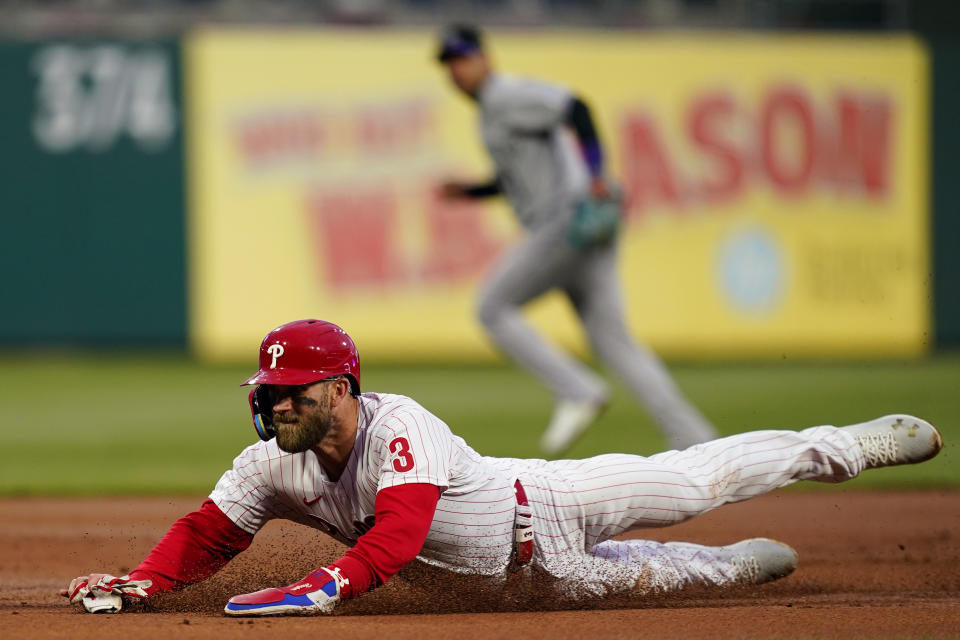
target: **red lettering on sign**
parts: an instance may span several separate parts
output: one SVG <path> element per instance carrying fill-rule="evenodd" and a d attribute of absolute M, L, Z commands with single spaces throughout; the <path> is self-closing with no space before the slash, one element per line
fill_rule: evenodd
<path fill-rule="evenodd" d="M 439 198 L 434 187 L 431 185 L 425 188 L 423 196 L 427 204 L 426 215 L 430 247 L 422 272 L 423 278 L 428 281 L 451 282 L 474 276 L 486 270 L 491 262 L 500 251 L 501 244 L 490 235 L 484 223 L 485 210 L 477 204 L 469 201 L 450 202 Z"/>
<path fill-rule="evenodd" d="M 414 251 L 405 250 L 400 226 L 399 201 L 394 186 L 389 183 L 376 189 L 367 186 L 326 188 L 315 187 L 307 198 L 307 209 L 313 232 L 321 280 L 336 289 L 344 290 L 377 287 L 420 286 L 426 283 L 455 283 L 476 277 L 487 269 L 502 248 L 502 241 L 491 235 L 484 221 L 485 211 L 477 204 L 441 202 L 435 194 L 436 182 L 428 179 L 409 199 L 413 201 L 412 210 L 422 212 L 426 245 Z"/>
<path fill-rule="evenodd" d="M 409 153 L 427 140 L 434 126 L 434 105 L 421 101 L 414 102 L 371 106 L 360 109 L 354 114 L 355 137 L 359 147 L 365 154 L 397 152 Z"/>
<path fill-rule="evenodd" d="M 395 198 L 389 189 L 368 189 L 361 190 L 317 191 L 309 196 L 308 207 L 312 218 L 322 278 L 335 288 L 345 288 L 387 284 L 403 279 L 403 270 L 395 253 L 394 230 L 396 214 Z"/>
<path fill-rule="evenodd" d="M 815 126 L 809 98 L 799 90 L 791 88 L 779 88 L 770 93 L 762 104 L 760 112 L 760 144 L 762 164 L 764 171 L 773 184 L 786 194 L 797 194 L 808 188 L 813 174 L 816 146 Z"/>
<path fill-rule="evenodd" d="M 703 197 L 711 204 L 730 200 L 743 192 L 745 175 L 745 162 L 737 147 L 730 139 L 735 128 L 736 106 L 731 96 L 724 93 L 713 93 L 694 99 L 689 110 L 688 123 L 688 134 L 697 148 L 712 161 L 715 171 L 703 178 L 700 188 Z"/>
<path fill-rule="evenodd" d="M 245 160 L 250 164 L 259 165 L 292 158 L 300 158 L 317 154 L 325 144 L 327 135 L 319 114 L 311 109 L 302 110 L 267 112 L 248 119 L 241 123 L 238 128 L 238 142 Z"/>
<path fill-rule="evenodd" d="M 633 114 L 627 117 L 622 127 L 624 179 L 631 211 L 638 213 L 655 204 L 664 204 L 676 206 L 679 202 L 679 192 L 666 149 L 661 141 L 655 121 L 652 119 Z"/>
<path fill-rule="evenodd" d="M 849 92 L 837 94 L 834 104 L 838 131 L 825 146 L 825 160 L 829 165 L 828 174 L 839 186 L 858 188 L 869 195 L 876 197 L 886 195 L 888 188 L 890 157 L 892 106 L 887 96 L 862 96 Z"/>
<path fill-rule="evenodd" d="M 712 90 L 694 96 L 686 108 L 684 126 L 685 140 L 667 147 L 661 121 L 641 108 L 628 112 L 621 119 L 624 185 L 633 217 L 655 208 L 677 211 L 692 204 L 725 204 L 741 199 L 749 188 L 770 187 L 774 193 L 795 199 L 817 188 L 832 188 L 875 199 L 888 197 L 891 187 L 896 104 L 889 94 L 840 90 L 829 103 L 818 103 L 805 89 L 777 84 L 761 95 L 755 109 L 731 92 Z"/>

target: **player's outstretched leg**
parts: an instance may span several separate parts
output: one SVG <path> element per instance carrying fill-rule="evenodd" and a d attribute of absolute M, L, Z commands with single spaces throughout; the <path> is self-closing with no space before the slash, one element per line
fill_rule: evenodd
<path fill-rule="evenodd" d="M 860 446 L 866 462 L 866 469 L 923 462 L 932 458 L 942 449 L 942 437 L 936 428 L 928 422 L 916 417 L 904 414 L 893 414 L 863 423 L 842 427 L 843 430 L 851 434 Z"/>
<path fill-rule="evenodd" d="M 802 480 L 836 483 L 852 479 L 866 469 L 918 462 L 932 458 L 942 448 L 942 441 L 935 428 L 926 421 L 908 415 L 894 415 L 846 427 L 822 426 L 797 431 L 775 430 L 747 432 L 697 445 L 681 451 L 669 451 L 646 457 L 623 454 L 610 454 L 577 461 L 555 461 L 548 466 L 564 478 L 578 495 L 590 496 L 581 504 L 586 548 L 632 529 L 660 527 L 681 522 L 727 503 L 743 501 Z M 556 517 L 561 520 L 568 519 L 571 514 L 557 512 Z M 550 497 L 560 503 L 565 504 L 563 496 Z"/>
<path fill-rule="evenodd" d="M 712 547 L 683 542 L 667 542 L 666 547 L 693 549 L 733 566 L 733 578 L 736 583 L 745 584 L 761 584 L 785 577 L 797 569 L 798 555 L 794 549 L 785 543 L 766 538 L 753 538 L 724 546 Z"/>
<path fill-rule="evenodd" d="M 634 593 L 642 595 L 673 592 L 693 587 L 724 587 L 745 584 L 761 584 L 782 578 L 793 572 L 798 562 L 797 553 L 787 544 L 764 538 L 753 538 L 724 546 L 714 547 L 682 542 L 663 543 L 641 539 L 611 540 L 595 545 L 586 555 L 581 565 L 582 570 L 569 576 L 573 594 L 603 596 L 618 593 Z"/>

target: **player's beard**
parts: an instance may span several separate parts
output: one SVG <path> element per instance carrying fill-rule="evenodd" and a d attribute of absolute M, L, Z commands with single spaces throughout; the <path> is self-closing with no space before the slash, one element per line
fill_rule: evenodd
<path fill-rule="evenodd" d="M 329 396 L 325 394 L 320 402 L 308 412 L 304 413 L 300 418 L 293 412 L 281 412 L 274 415 L 274 426 L 277 434 L 276 438 L 278 446 L 281 450 L 291 453 L 298 453 L 303 452 L 319 444 L 331 428 L 332 416 Z"/>

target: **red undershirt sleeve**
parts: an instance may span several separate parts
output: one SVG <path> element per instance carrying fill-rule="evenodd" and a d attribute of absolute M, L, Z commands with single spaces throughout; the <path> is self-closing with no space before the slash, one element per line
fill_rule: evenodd
<path fill-rule="evenodd" d="M 153 586 L 147 590 L 148 594 L 179 589 L 189 584 L 203 580 L 214 574 L 238 554 L 249 547 L 254 536 L 241 529 L 217 507 L 213 501 L 208 498 L 200 508 L 175 522 L 167 533 L 135 570 L 129 574 L 133 580 L 151 579 Z"/>
<path fill-rule="evenodd" d="M 341 591 L 341 598 L 348 599 L 384 583 L 418 555 L 428 534 L 440 493 L 439 488 L 429 484 L 407 484 L 384 489 L 378 493 L 375 505 L 376 524 L 341 558 L 333 563 L 349 581 Z M 251 544 L 253 535 L 242 530 L 210 500 L 206 500 L 200 509 L 179 519 L 142 562 L 128 575 L 135 580 L 150 579 L 153 583 L 147 594 L 175 590 L 210 577 Z"/>
<path fill-rule="evenodd" d="M 386 488 L 378 492 L 375 503 L 375 525 L 341 558 L 330 566 L 340 569 L 341 575 L 348 579 L 341 589 L 340 598 L 348 599 L 381 585 L 417 556 L 422 548 L 430 528 L 440 495 L 440 489 L 433 484 L 413 483 Z"/>

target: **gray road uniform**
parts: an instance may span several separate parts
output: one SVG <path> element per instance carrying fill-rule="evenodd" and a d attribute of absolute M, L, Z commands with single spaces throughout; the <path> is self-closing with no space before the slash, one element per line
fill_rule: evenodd
<path fill-rule="evenodd" d="M 596 355 L 620 377 L 647 408 L 673 448 L 681 448 L 716 437 L 714 429 L 684 397 L 652 350 L 632 340 L 625 327 L 623 306 L 617 274 L 615 244 L 582 250 L 575 249 L 565 240 L 577 200 L 588 192 L 589 175 L 575 138 L 564 122 L 574 96 L 567 90 L 541 82 L 492 73 L 478 94 L 481 135 L 493 162 L 501 191 L 509 200 L 527 235 L 496 264 L 482 291 L 478 309 L 480 321 L 501 349 L 552 389 L 560 400 L 603 402 L 609 393 L 606 384 L 590 369 L 548 343 L 523 318 L 521 306 L 555 287 L 567 294 L 583 324 Z"/>

